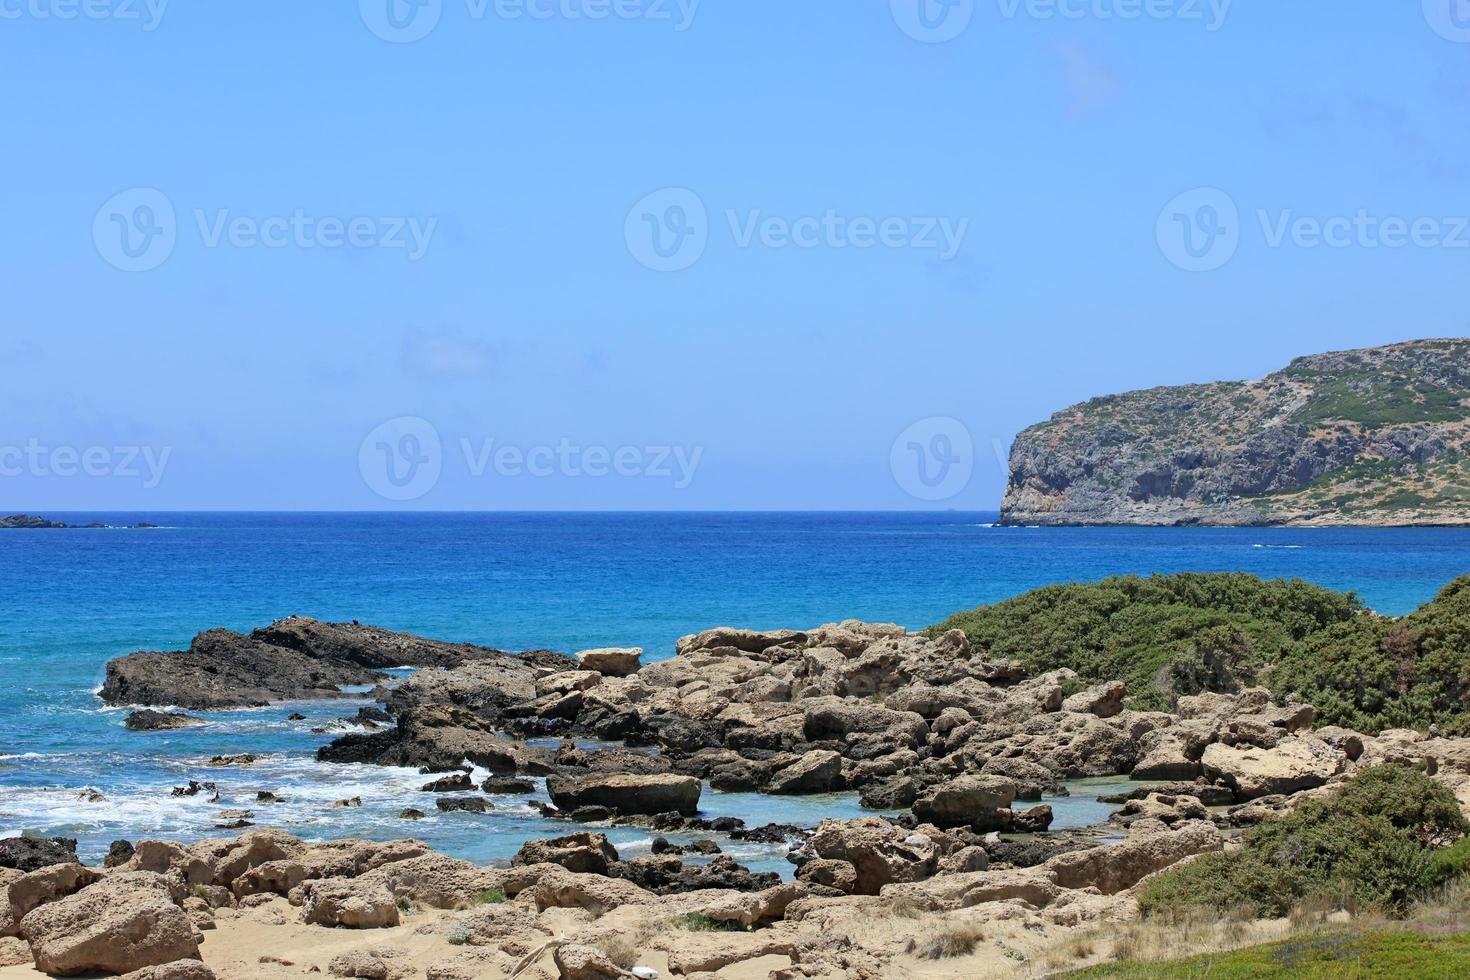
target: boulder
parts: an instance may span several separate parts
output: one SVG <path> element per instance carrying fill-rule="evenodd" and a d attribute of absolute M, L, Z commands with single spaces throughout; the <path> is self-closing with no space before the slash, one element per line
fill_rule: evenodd
<path fill-rule="evenodd" d="M 415 840 L 381 842 L 364 841 L 347 839 L 312 846 L 289 857 L 258 863 L 239 873 L 230 881 L 234 894 L 240 897 L 269 892 L 286 896 L 305 881 L 326 878 L 354 878 L 390 864 L 404 863 L 429 854 L 427 846 Z"/>
<path fill-rule="evenodd" d="M 762 653 L 773 647 L 799 648 L 805 646 L 808 638 L 806 633 L 789 630 L 763 632 L 727 627 L 719 627 L 680 638 L 676 643 L 676 653 L 681 656 L 699 651 L 728 649 L 745 653 Z"/>
<path fill-rule="evenodd" d="M 583 831 L 562 837 L 527 841 L 513 857 L 511 862 L 513 866 L 541 864 L 556 864 L 576 873 L 607 874 L 609 865 L 619 860 L 619 856 L 604 834 Z"/>
<path fill-rule="evenodd" d="M 179 712 L 162 712 L 150 709 L 132 711 L 125 720 L 124 725 L 127 729 L 137 731 L 170 730 L 200 726 L 207 723 L 204 719 L 195 717 Z"/>
<path fill-rule="evenodd" d="M 327 972 L 333 976 L 366 980 L 399 980 L 416 972 L 407 964 L 398 964 L 393 962 L 395 957 L 364 950 L 353 950 L 333 957 L 328 964 Z"/>
<path fill-rule="evenodd" d="M 665 854 L 619 861 L 610 866 L 608 874 L 630 881 L 655 894 L 670 895 L 714 889 L 747 892 L 760 891 L 780 884 L 780 876 L 774 872 L 753 873 L 726 855 L 719 855 L 707 864 L 684 864 L 677 855 Z"/>
<path fill-rule="evenodd" d="M 161 965 L 147 967 L 124 975 L 120 980 L 217 980 L 216 974 L 208 967 L 200 961 L 187 959 Z"/>
<path fill-rule="evenodd" d="M 855 734 L 883 734 L 891 737 L 907 748 L 914 748 L 926 742 L 929 733 L 928 724 L 918 712 L 896 711 L 868 702 L 829 696 L 808 699 L 802 703 L 804 737 L 811 742 L 829 739 L 843 739 Z"/>
<path fill-rule="evenodd" d="M 1239 800 L 1246 801 L 1267 795 L 1288 794 L 1322 786 L 1346 767 L 1346 754 L 1317 738 L 1291 736 L 1272 749 L 1232 746 L 1216 743 L 1206 748 L 1201 760 L 1206 776 L 1224 781 L 1234 789 Z"/>
<path fill-rule="evenodd" d="M 1131 778 L 1135 780 L 1190 780 L 1199 775 L 1202 769 L 1197 757 L 1191 759 L 1186 740 L 1178 733 L 1166 728 L 1148 733 L 1140 743 L 1145 752 L 1131 772 Z"/>
<path fill-rule="evenodd" d="M 977 830 L 999 829 L 997 811 L 1009 808 L 1016 796 L 1016 785 L 1010 780 L 999 776 L 977 775 L 964 775 L 940 784 L 926 791 L 913 803 L 913 811 L 920 820 L 933 823 L 941 827 L 969 826 Z"/>
<path fill-rule="evenodd" d="M 132 856 L 124 866 L 127 870 L 151 872 L 162 875 L 174 874 L 187 886 L 209 885 L 215 883 L 215 870 L 211 862 L 190 849 L 176 843 L 156 840 L 141 840 L 135 844 Z"/>
<path fill-rule="evenodd" d="M 14 869 L 0 868 L 0 937 L 12 937 L 16 934 L 19 918 L 10 902 L 8 892 L 11 884 L 23 877 L 22 872 Z"/>
<path fill-rule="evenodd" d="M 1206 719 L 1223 720 L 1239 714 L 1257 713 L 1271 706 L 1272 700 L 1270 692 L 1263 688 L 1251 688 L 1236 694 L 1209 692 L 1198 695 L 1181 697 L 1177 703 L 1177 716 L 1182 719 Z"/>
<path fill-rule="evenodd" d="M 528 780 L 509 778 L 489 777 L 481 783 L 479 788 L 482 792 L 494 795 L 521 795 L 533 793 L 536 785 Z"/>
<path fill-rule="evenodd" d="M 354 733 L 342 736 L 317 751 L 318 762 L 361 763 L 418 768 L 427 767 L 430 771 L 447 772 L 461 767 L 466 760 L 501 775 L 514 773 L 537 756 L 538 752 L 500 738 L 496 721 L 454 704 L 432 703 L 403 708 L 398 715 L 395 728 L 367 733 Z M 479 669 L 485 665 L 477 665 L 465 669 Z M 530 684 L 528 680 L 526 687 L 529 696 Z"/>
<path fill-rule="evenodd" d="M 857 884 L 857 870 L 849 861 L 819 858 L 804 863 L 797 869 L 797 879 L 806 883 L 834 888 L 844 893 L 852 894 Z"/>
<path fill-rule="evenodd" d="M 971 645 L 967 635 L 963 630 L 955 628 L 947 631 L 934 639 L 932 649 L 935 655 L 946 658 L 967 659 L 971 656 Z"/>
<path fill-rule="evenodd" d="M 66 864 L 49 866 L 26 874 L 10 882 L 7 889 L 7 894 L 11 917 L 16 923 L 33 909 L 73 894 L 98 881 L 102 877 L 97 871 L 78 864 Z"/>
<path fill-rule="evenodd" d="M 172 901 L 169 886 L 161 876 L 147 872 L 117 872 L 67 897 L 43 905 L 22 918 L 19 932 L 30 944 L 36 968 L 45 973 L 64 976 L 93 971 L 120 974 L 184 960 L 198 960 L 199 952 L 194 930 L 187 914 Z"/>
<path fill-rule="evenodd" d="M 986 761 L 980 770 L 980 774 L 1005 778 L 1016 785 L 1016 800 L 1039 801 L 1045 793 L 1062 793 L 1057 779 L 1051 771 L 1043 766 L 1024 758 L 994 757 Z"/>
<path fill-rule="evenodd" d="M 1021 901 L 1035 908 L 1042 908 L 1056 900 L 1060 893 L 1050 874 L 1040 868 L 1027 868 L 956 873 L 936 877 L 916 883 L 894 883 L 882 889 L 883 898 L 903 898 L 929 910 L 951 910 L 995 902 Z"/>
<path fill-rule="evenodd" d="M 597 917 L 624 905 L 641 905 L 656 902 L 658 898 L 650 892 L 628 881 L 596 875 L 573 873 L 557 865 L 534 865 L 511 869 L 501 876 L 500 885 L 506 896 L 519 897 L 522 893 L 527 894 L 538 912 L 550 908 L 580 908 Z"/>
<path fill-rule="evenodd" d="M 473 789 L 474 785 L 472 780 L 468 774 L 462 772 L 449 776 L 442 777 L 425 784 L 420 788 L 422 792 L 443 793 L 466 791 Z"/>
<path fill-rule="evenodd" d="M 633 975 L 617 967 L 598 947 L 577 943 L 567 943 L 557 947 L 552 955 L 561 980 L 619 980 Z"/>
<path fill-rule="evenodd" d="M 0 867 L 29 872 L 51 865 L 78 863 L 76 839 L 65 838 L 14 837 L 0 840 Z"/>
<path fill-rule="evenodd" d="M 301 886 L 303 901 L 302 920 L 309 924 L 356 929 L 392 927 L 399 924 L 399 911 L 394 897 L 381 882 L 338 878 L 305 881 Z"/>
<path fill-rule="evenodd" d="M 806 849 L 816 857 L 847 862 L 854 868 L 854 894 L 876 895 L 886 885 L 896 882 L 911 882 L 927 879 L 937 871 L 940 852 L 935 842 L 924 834 L 908 832 L 885 820 L 877 818 L 863 818 L 856 820 L 824 820 L 807 843 Z"/>
<path fill-rule="evenodd" d="M 553 803 L 561 810 L 570 812 L 580 807 L 601 806 L 620 813 L 651 815 L 674 812 L 691 815 L 697 812 L 701 789 L 700 781 L 692 777 L 667 774 L 634 775 L 598 774 L 579 778 L 553 775 L 547 778 L 547 789 Z"/>
<path fill-rule="evenodd" d="M 1151 834 L 1117 843 L 1061 854 L 1047 861 L 1044 866 L 1059 887 L 1074 889 L 1095 888 L 1106 896 L 1132 887 L 1145 877 L 1193 855 L 1222 849 L 1222 838 L 1213 824 L 1201 820 L 1182 824 L 1178 830 Z"/>
<path fill-rule="evenodd" d="M 1098 685 L 1066 698 L 1061 705 L 1062 711 L 1091 714 L 1101 718 L 1111 718 L 1121 713 L 1123 709 L 1123 701 L 1126 694 L 1126 687 L 1123 683 L 1115 681 Z"/>
<path fill-rule="evenodd" d="M 1178 796 L 1154 793 L 1139 799 L 1130 800 L 1109 817 L 1109 821 L 1128 826 L 1145 819 L 1157 820 L 1171 828 L 1186 821 L 1193 820 L 1208 821 L 1211 813 L 1196 797 L 1184 795 Z"/>
<path fill-rule="evenodd" d="M 776 772 L 770 779 L 765 790 L 773 794 L 809 794 L 829 792 L 837 786 L 842 776 L 842 757 L 838 752 L 827 750 L 815 750 L 805 754 L 796 761 Z"/>
<path fill-rule="evenodd" d="M 910 807 L 918 797 L 922 788 L 916 780 L 909 776 L 901 775 L 892 777 L 881 782 L 864 786 L 861 792 L 860 803 L 864 808 L 883 810 L 898 810 Z"/>
<path fill-rule="evenodd" d="M 726 967 L 745 963 L 767 955 L 790 956 L 796 949 L 797 937 L 773 933 L 773 929 L 754 933 L 709 934 L 696 943 L 679 943 L 670 950 L 668 961 L 670 971 L 677 976 L 713 977 Z M 770 976 L 782 976 L 773 972 Z"/>
<path fill-rule="evenodd" d="M 494 659 L 470 663 L 447 670 L 422 670 L 410 676 L 386 693 L 385 704 L 396 714 L 401 715 L 408 710 L 436 705 L 451 705 L 492 717 L 504 710 L 531 701 L 537 694 L 535 681 L 539 671 L 520 656 L 503 660 Z M 567 658 L 559 657 L 557 671 L 563 672 L 575 669 L 576 663 Z"/>
<path fill-rule="evenodd" d="M 578 652 L 575 656 L 583 670 L 596 672 L 608 677 L 626 677 L 637 673 L 641 665 L 642 648 L 600 648 Z"/>
<path fill-rule="evenodd" d="M 473 906 L 479 897 L 500 888 L 501 872 L 479 867 L 469 862 L 430 852 L 418 857 L 392 862 L 365 873 L 357 880 L 366 888 L 382 887 L 395 899 L 405 899 L 417 906 L 440 909 L 463 909 Z"/>
<path fill-rule="evenodd" d="M 201 842 L 191 849 L 195 854 L 209 862 L 213 870 L 213 883 L 229 888 L 247 871 L 265 863 L 296 857 L 308 848 L 303 842 L 283 832 L 266 830 L 249 832 L 233 839 Z"/>

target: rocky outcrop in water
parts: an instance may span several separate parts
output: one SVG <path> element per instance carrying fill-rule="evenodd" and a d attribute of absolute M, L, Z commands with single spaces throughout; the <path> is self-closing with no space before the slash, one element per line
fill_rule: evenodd
<path fill-rule="evenodd" d="M 32 515 L 20 514 L 0 517 L 0 530 L 9 529 L 109 529 L 117 526 L 100 523 L 92 523 L 75 525 Z M 144 522 L 121 526 L 128 529 L 156 529 L 159 525 Z"/>
<path fill-rule="evenodd" d="M 130 713 L 125 720 L 124 725 L 129 730 L 144 731 L 173 730 L 194 727 L 207 724 L 206 720 L 178 712 L 162 712 L 150 709 L 142 709 Z"/>
<path fill-rule="evenodd" d="M 1386 347 L 1302 357 L 1264 380 L 1158 388 L 1102 397 L 1068 408 L 1017 436 L 1000 520 L 1010 525 L 1470 525 L 1470 339 L 1420 341 Z"/>
<path fill-rule="evenodd" d="M 0 529 L 57 529 L 66 528 L 68 525 L 45 518 L 26 514 L 20 514 L 0 518 Z"/>
<path fill-rule="evenodd" d="M 110 660 L 100 697 L 111 705 L 172 705 L 195 710 L 259 706 L 283 700 L 339 697 L 344 685 L 372 685 L 388 678 L 381 670 L 392 667 L 444 667 L 474 663 L 513 674 L 530 672 L 515 657 L 502 651 L 465 644 L 454 644 L 352 623 L 326 623 L 295 616 L 245 635 L 218 628 L 199 635 L 185 652 L 141 652 Z"/>

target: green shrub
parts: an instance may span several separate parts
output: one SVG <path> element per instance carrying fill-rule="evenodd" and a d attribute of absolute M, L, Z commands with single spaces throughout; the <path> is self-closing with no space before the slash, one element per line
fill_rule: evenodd
<path fill-rule="evenodd" d="M 1308 800 L 1287 816 L 1264 822 L 1246 833 L 1243 849 L 1212 854 L 1158 875 L 1146 885 L 1138 901 L 1145 915 L 1168 918 L 1184 916 L 1203 909 L 1224 912 L 1246 905 L 1258 916 L 1280 917 L 1305 900 L 1343 908 L 1372 907 L 1396 914 L 1453 876 L 1470 857 L 1461 844 L 1440 851 L 1437 846 L 1460 837 L 1470 828 L 1448 789 L 1415 769 L 1387 765 L 1368 769 L 1349 781 L 1335 798 Z"/>
<path fill-rule="evenodd" d="M 676 928 L 694 932 L 705 932 L 720 931 L 729 932 L 736 931 L 741 932 L 749 930 L 737 922 L 722 920 L 717 920 L 701 913 L 689 913 L 677 917 L 671 921 L 671 925 Z"/>
<path fill-rule="evenodd" d="M 1128 684 L 1132 709 L 1172 709 L 1179 696 L 1209 691 L 1232 693 L 1246 686 L 1265 684 L 1280 701 L 1298 699 L 1317 707 L 1319 722 L 1368 731 L 1440 724 L 1448 735 L 1470 736 L 1470 575 L 1452 582 L 1431 602 L 1408 616 L 1394 618 L 1369 615 L 1358 598 L 1294 580 L 1267 581 L 1245 573 L 1215 574 L 1183 573 L 1148 577 L 1124 576 L 1094 583 L 1047 586 L 997 604 L 959 613 L 929 632 L 962 629 L 981 656 L 1016 660 L 1035 673 L 1067 667 L 1079 674 L 1078 687 L 1118 679 Z"/>
<path fill-rule="evenodd" d="M 1465 837 L 1451 845 L 1432 852 L 1430 874 L 1438 886 L 1464 877 L 1470 870 L 1470 837 Z"/>
<path fill-rule="evenodd" d="M 1150 577 L 1124 576 L 1093 583 L 1048 586 L 1000 603 L 958 614 L 930 630 L 936 634 L 956 627 L 967 633 L 973 647 L 990 657 L 1018 660 L 1034 673 L 1065 667 L 1076 671 L 1086 683 L 1121 679 L 1129 686 L 1131 706 L 1140 709 L 1170 708 L 1178 696 L 1210 690 L 1233 691 L 1256 682 L 1260 669 L 1282 657 L 1304 638 L 1360 615 L 1363 606 L 1356 596 L 1334 592 L 1296 580 L 1267 581 L 1245 573 L 1185 573 Z"/>
<path fill-rule="evenodd" d="M 1402 618 L 1360 617 L 1313 634 L 1286 652 L 1263 679 L 1278 697 L 1294 696 L 1316 706 L 1321 723 L 1338 724 L 1369 732 L 1396 727 L 1423 728 L 1434 722 L 1446 726 L 1446 735 L 1470 734 L 1465 712 L 1470 708 L 1470 575 L 1453 581 L 1430 603 Z"/>

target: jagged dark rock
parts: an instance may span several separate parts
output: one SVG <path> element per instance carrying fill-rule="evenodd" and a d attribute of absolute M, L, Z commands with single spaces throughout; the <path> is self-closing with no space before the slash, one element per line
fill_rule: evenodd
<path fill-rule="evenodd" d="M 553 803 L 562 810 L 571 811 L 587 806 L 600 806 L 624 814 L 657 814 L 669 811 L 690 814 L 696 813 L 701 792 L 700 781 L 691 777 L 668 774 L 647 775 L 589 775 L 578 778 L 555 775 L 548 777 L 547 788 Z"/>
<path fill-rule="evenodd" d="M 57 529 L 69 527 L 65 523 L 53 521 L 45 518 L 32 515 L 20 514 L 0 518 L 0 529 Z"/>
<path fill-rule="evenodd" d="M 317 751 L 318 761 L 420 767 L 440 772 L 455 770 L 466 760 L 503 776 L 522 771 L 549 771 L 552 767 L 552 753 L 544 749 L 533 749 L 501 738 L 494 723 L 466 709 L 445 703 L 408 709 L 400 713 L 393 728 L 373 733 L 343 735 Z"/>
<path fill-rule="evenodd" d="M 149 709 L 142 709 L 130 713 L 124 723 L 126 728 L 137 731 L 169 730 L 193 727 L 208 723 L 203 719 L 176 712 L 161 712 Z"/>
<path fill-rule="evenodd" d="M 245 635 L 219 629 L 198 635 L 185 653 L 139 652 L 109 661 L 101 696 L 108 704 L 175 705 L 194 710 L 259 706 L 282 700 L 339 697 L 345 685 L 370 685 L 386 678 L 381 669 L 400 666 L 447 667 L 473 662 L 499 665 L 508 672 L 529 674 L 531 669 L 505 652 L 464 644 L 452 644 L 354 623 L 326 623 L 294 616 Z M 370 714 L 364 720 L 383 720 Z"/>
<path fill-rule="evenodd" d="M 104 866 L 110 868 L 119 867 L 129 862 L 135 854 L 135 845 L 130 841 L 124 839 L 112 842 L 104 861 Z"/>
<path fill-rule="evenodd" d="M 67 838 L 13 837 L 0 840 L 0 867 L 11 868 L 24 872 L 31 872 L 47 866 L 78 863 L 76 840 Z"/>

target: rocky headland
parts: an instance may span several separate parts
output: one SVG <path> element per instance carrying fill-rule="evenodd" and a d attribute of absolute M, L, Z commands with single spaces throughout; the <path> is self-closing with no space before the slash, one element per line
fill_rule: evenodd
<path fill-rule="evenodd" d="M 118 842 L 112 868 L 82 868 L 62 841 L 44 855 L 22 850 L 9 875 L 9 955 L 55 975 L 91 970 L 153 978 L 282 977 L 315 967 L 336 976 L 462 978 L 534 976 L 587 980 L 635 976 L 889 977 L 1024 974 L 1070 940 L 1138 919 L 1140 895 L 1163 874 L 1203 855 L 1239 852 L 1243 832 L 1330 799 L 1358 776 L 1385 767 L 1420 767 L 1460 810 L 1470 812 L 1470 740 L 1399 728 L 1370 734 L 1320 723 L 1315 708 L 1254 686 L 1175 697 L 1167 710 L 1137 710 L 1125 682 L 1086 680 L 1067 667 L 1037 672 L 975 644 L 960 628 L 915 635 L 897 626 L 852 621 L 803 630 L 714 629 L 680 639 L 674 658 L 642 665 L 636 650 L 515 655 L 361 627 L 296 619 L 173 654 L 135 654 L 109 664 L 109 702 L 212 708 L 333 692 L 332 685 L 380 682 L 372 724 L 321 747 L 321 761 L 419 767 L 438 808 L 493 812 L 483 793 L 545 779 L 545 814 L 569 820 L 566 836 L 528 841 L 507 867 L 479 867 L 438 854 L 417 841 L 308 843 L 268 829 L 205 843 Z M 748 827 L 706 789 L 788 794 L 858 792 L 875 816 L 803 826 Z M 1049 805 L 1067 779 L 1118 775 L 1134 779 L 1105 828 L 1052 834 Z M 796 880 L 746 869 L 722 852 L 738 840 L 781 841 Z M 596 826 L 639 825 L 659 836 L 649 857 L 623 857 Z M 375 672 L 417 661 L 429 664 L 398 683 Z M 686 846 L 660 835 L 694 836 Z"/>
<path fill-rule="evenodd" d="M 1304 357 L 1262 380 L 1156 388 L 1097 398 L 1066 409 L 1019 434 L 1013 446 L 1001 520 L 1008 525 L 1359 525 L 1390 526 L 1470 524 L 1470 339 L 1444 339 Z"/>

